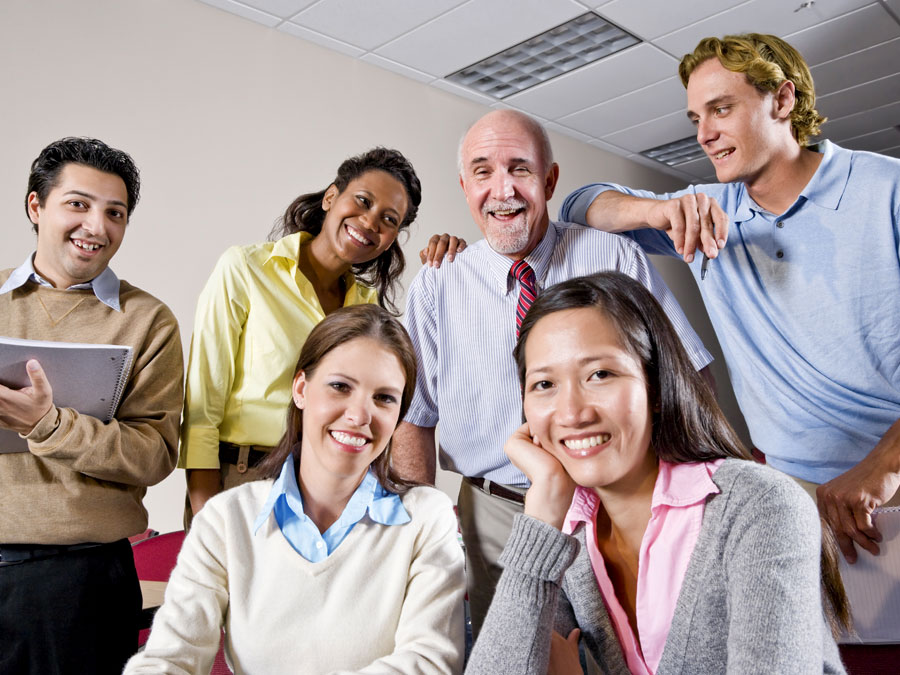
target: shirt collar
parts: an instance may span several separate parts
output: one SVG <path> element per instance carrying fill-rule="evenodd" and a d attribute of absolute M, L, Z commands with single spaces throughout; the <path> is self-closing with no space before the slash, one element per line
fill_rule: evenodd
<path fill-rule="evenodd" d="M 275 242 L 264 264 L 280 264 L 288 266 L 292 275 L 301 289 L 308 293 L 316 295 L 312 285 L 299 268 L 299 249 L 315 237 L 312 233 L 301 231 L 283 237 Z M 362 297 L 356 278 L 351 268 L 344 276 L 346 296 L 354 299 Z"/>
<path fill-rule="evenodd" d="M 847 185 L 850 173 L 850 153 L 835 153 L 835 147 L 829 140 L 822 140 L 816 150 L 824 155 L 819 166 L 792 206 L 784 213 L 786 214 L 795 209 L 801 198 L 828 210 L 837 210 Z M 747 191 L 745 184 L 738 184 L 737 208 L 732 219 L 736 224 L 752 219 L 754 211 L 762 211 L 761 207 L 754 202 Z"/>
<path fill-rule="evenodd" d="M 847 152 L 836 153 L 834 145 L 828 139 L 819 143 L 817 151 L 822 153 L 823 157 L 818 168 L 802 192 L 800 196 L 823 208 L 835 211 L 838 207 L 849 180 L 851 159 L 851 154 Z"/>
<path fill-rule="evenodd" d="M 410 522 L 410 517 L 399 496 L 384 489 L 379 483 L 373 472 L 369 470 L 363 480 L 354 492 L 339 519 L 332 527 L 356 523 L 368 513 L 371 520 L 384 525 L 399 525 Z M 279 477 L 275 480 L 265 503 L 253 524 L 253 531 L 256 532 L 272 514 L 278 501 L 283 500 L 288 508 L 302 520 L 306 519 L 303 508 L 303 501 L 296 476 L 295 464 L 293 455 L 289 455 L 282 467 Z"/>
<path fill-rule="evenodd" d="M 534 272 L 539 289 L 543 284 L 558 237 L 555 224 L 549 220 L 546 232 L 534 250 L 524 258 Z M 510 270 L 514 261 L 508 257 L 494 251 L 489 245 L 485 248 L 487 255 L 487 265 L 498 287 L 502 289 L 504 295 L 508 294 L 515 284 L 511 283 Z"/>
<path fill-rule="evenodd" d="M 703 501 L 711 494 L 718 494 L 720 490 L 711 477 L 723 460 L 695 463 L 671 463 L 660 460 L 659 470 L 651 500 L 651 512 L 655 512 L 661 507 L 684 507 L 693 505 Z M 580 522 L 593 523 L 601 501 L 596 493 L 589 488 L 577 486 L 569 509 L 564 519 L 563 533 L 571 534 Z"/>
<path fill-rule="evenodd" d="M 98 300 L 116 311 L 121 311 L 119 294 L 120 290 L 120 281 L 110 267 L 106 267 L 102 273 L 90 281 L 70 286 L 67 290 L 82 290 L 89 289 L 93 291 Z M 0 295 L 10 292 L 22 286 L 30 280 L 40 285 L 51 286 L 53 285 L 37 273 L 33 266 L 33 260 L 34 254 L 30 254 L 26 261 L 12 272 L 7 280 L 0 288 Z"/>
<path fill-rule="evenodd" d="M 720 490 L 711 477 L 723 460 L 717 460 L 709 462 L 685 463 L 672 463 L 660 460 L 659 465 L 659 473 L 654 488 L 651 504 L 651 512 L 656 511 L 660 506 L 677 507 L 686 507 L 702 502 L 711 494 L 718 494 Z"/>

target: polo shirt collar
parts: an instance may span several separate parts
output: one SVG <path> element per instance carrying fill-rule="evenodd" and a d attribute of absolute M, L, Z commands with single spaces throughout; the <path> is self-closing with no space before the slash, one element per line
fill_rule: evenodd
<path fill-rule="evenodd" d="M 108 265 L 99 275 L 90 281 L 70 286 L 67 290 L 92 290 L 99 301 L 116 311 L 121 311 L 119 294 L 120 290 L 120 280 Z M 30 280 L 40 285 L 51 286 L 50 282 L 39 275 L 33 267 L 33 260 L 34 254 L 32 253 L 25 262 L 13 271 L 8 279 L 0 288 L 0 296 L 21 287 Z"/>
<path fill-rule="evenodd" d="M 555 224 L 549 220 L 545 234 L 533 251 L 524 258 L 534 272 L 539 287 L 543 285 L 558 237 Z M 493 250 L 485 240 L 486 260 L 490 273 L 501 292 L 506 296 L 516 285 L 510 275 L 510 270 L 514 262 L 508 257 Z"/>
<path fill-rule="evenodd" d="M 823 155 L 820 165 L 806 186 L 801 192 L 800 196 L 821 207 L 831 210 L 837 210 L 846 188 L 849 179 L 851 167 L 851 152 L 836 152 L 835 147 L 830 141 L 825 140 L 819 143 L 818 149 Z"/>

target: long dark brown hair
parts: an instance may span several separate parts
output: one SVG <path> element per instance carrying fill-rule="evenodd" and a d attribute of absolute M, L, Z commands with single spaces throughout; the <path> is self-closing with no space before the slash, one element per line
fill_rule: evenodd
<path fill-rule="evenodd" d="M 623 345 L 641 364 L 647 380 L 650 403 L 654 411 L 650 445 L 660 459 L 673 463 L 703 462 L 722 458 L 753 459 L 726 419 L 707 384 L 695 370 L 667 316 L 653 295 L 642 285 L 630 277 L 616 272 L 604 272 L 563 282 L 543 292 L 535 301 L 524 318 L 514 352 L 520 383 L 524 390 L 526 368 L 525 348 L 530 332 L 538 321 L 556 312 L 582 308 L 595 308 L 609 318 L 616 329 Z M 820 559 L 823 603 L 832 633 L 837 636 L 842 629 L 849 630 L 851 623 L 849 606 L 837 564 L 837 550 L 833 535 L 826 522 L 822 520 L 822 551 Z"/>
<path fill-rule="evenodd" d="M 271 241 L 298 232 L 308 232 L 315 237 L 320 233 L 326 213 L 322 208 L 322 202 L 328 188 L 333 184 L 341 194 L 350 182 L 370 171 L 382 171 L 392 176 L 404 186 L 408 199 L 408 208 L 398 228 L 398 239 L 378 257 L 352 266 L 353 274 L 362 282 L 377 289 L 379 305 L 397 316 L 398 312 L 393 300 L 396 294 L 396 285 L 405 267 L 405 258 L 400 246 L 399 234 L 407 229 L 414 220 L 421 200 L 421 185 L 412 165 L 399 151 L 382 147 L 377 147 L 364 153 L 346 159 L 338 168 L 336 177 L 328 187 L 320 191 L 300 195 L 288 207 L 269 235 Z"/>
<path fill-rule="evenodd" d="M 405 376 L 405 383 L 400 403 L 398 422 L 402 420 L 412 400 L 416 381 L 416 360 L 414 348 L 404 327 L 384 309 L 373 305 L 364 304 L 341 308 L 330 314 L 313 329 L 304 343 L 295 369 L 294 377 L 302 370 L 308 379 L 312 376 L 322 359 L 335 348 L 356 338 L 371 338 L 397 357 Z M 301 449 L 303 413 L 291 399 L 287 413 L 286 431 L 277 445 L 259 465 L 260 478 L 275 478 L 280 474 L 283 463 L 292 454 L 298 468 L 301 460 Z M 371 464 L 379 481 L 384 488 L 397 494 L 403 494 L 417 483 L 400 478 L 394 471 L 390 462 L 390 444 Z"/>

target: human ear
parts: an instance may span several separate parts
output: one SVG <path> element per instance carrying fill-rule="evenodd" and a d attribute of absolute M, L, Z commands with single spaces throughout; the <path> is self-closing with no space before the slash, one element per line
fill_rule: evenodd
<path fill-rule="evenodd" d="M 298 372 L 293 381 L 292 388 L 292 397 L 296 407 L 301 410 L 305 408 L 305 389 L 307 384 L 304 371 L 302 370 Z"/>
<path fill-rule="evenodd" d="M 788 119 L 796 103 L 796 92 L 794 83 L 786 79 L 778 88 L 774 93 L 775 109 L 775 116 L 782 119 Z"/>
<path fill-rule="evenodd" d="M 547 173 L 545 180 L 545 197 L 548 201 L 552 198 L 559 178 L 559 165 L 554 162 Z"/>
<path fill-rule="evenodd" d="M 334 200 L 339 195 L 339 190 L 335 184 L 331 184 L 326 190 L 322 200 L 321 208 L 327 212 L 333 204 Z"/>
<path fill-rule="evenodd" d="M 28 216 L 32 223 L 36 225 L 38 224 L 39 214 L 39 210 L 41 207 L 40 200 L 36 191 L 32 191 L 27 198 Z"/>

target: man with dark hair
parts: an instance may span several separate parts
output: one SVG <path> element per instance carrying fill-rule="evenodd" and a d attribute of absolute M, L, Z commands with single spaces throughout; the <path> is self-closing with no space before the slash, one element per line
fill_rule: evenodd
<path fill-rule="evenodd" d="M 0 429 L 18 433 L 27 443 L 27 451 L 3 440 L 0 454 L 0 673 L 119 673 L 136 648 L 141 596 L 128 538 L 147 528 L 147 513 L 141 502 L 147 487 L 160 481 L 174 469 L 182 395 L 182 352 L 177 322 L 169 309 L 155 298 L 119 279 L 107 265 L 119 247 L 139 193 L 139 174 L 130 156 L 95 139 L 65 138 L 46 147 L 32 165 L 25 208 L 37 234 L 37 248 L 18 269 L 0 271 L 0 336 L 55 341 L 125 345 L 133 347 L 132 366 L 115 418 L 108 423 L 53 404 L 53 384 L 35 359 L 25 365 L 31 386 L 18 390 L 0 386 Z"/>
<path fill-rule="evenodd" d="M 818 502 L 820 512 L 830 523 L 847 560 L 856 560 L 855 543 L 876 554 L 881 536 L 871 518 L 873 508 L 900 500 L 900 248 L 900 161 L 880 155 L 846 150 L 825 140 L 815 148 L 807 145 L 825 120 L 815 110 L 815 93 L 809 69 L 798 51 L 774 35 L 749 34 L 705 39 L 681 61 L 679 72 L 687 91 L 688 115 L 697 127 L 697 138 L 715 167 L 720 184 L 694 186 L 672 194 L 659 195 L 603 183 L 587 186 L 567 197 L 560 217 L 612 232 L 625 232 L 649 253 L 680 256 L 690 265 L 728 363 L 736 394 L 754 442 L 772 466 L 794 477 Z M 710 264 L 694 258 L 697 247 L 714 261 Z M 727 239 L 730 220 L 735 232 Z"/>
<path fill-rule="evenodd" d="M 459 180 L 472 216 L 486 238 L 457 255 L 453 264 L 421 269 L 407 294 L 406 323 L 417 352 L 419 367 L 415 397 L 392 442 L 392 461 L 402 475 L 433 484 L 435 477 L 435 426 L 440 422 L 440 455 L 442 467 L 463 474 L 458 504 L 467 558 L 467 583 L 474 633 L 479 631 L 501 572 L 497 561 L 509 535 L 515 513 L 522 513 L 527 477 L 512 464 L 502 450 L 507 439 L 521 424 L 521 392 L 512 353 L 517 335 L 517 325 L 534 296 L 555 283 L 599 271 L 616 269 L 636 279 L 655 294 L 675 327 L 695 368 L 701 369 L 712 360 L 660 276 L 637 246 L 625 239 L 576 225 L 550 222 L 546 206 L 553 193 L 559 173 L 546 132 L 536 120 L 512 110 L 490 112 L 472 125 L 463 138 L 459 150 Z"/>

